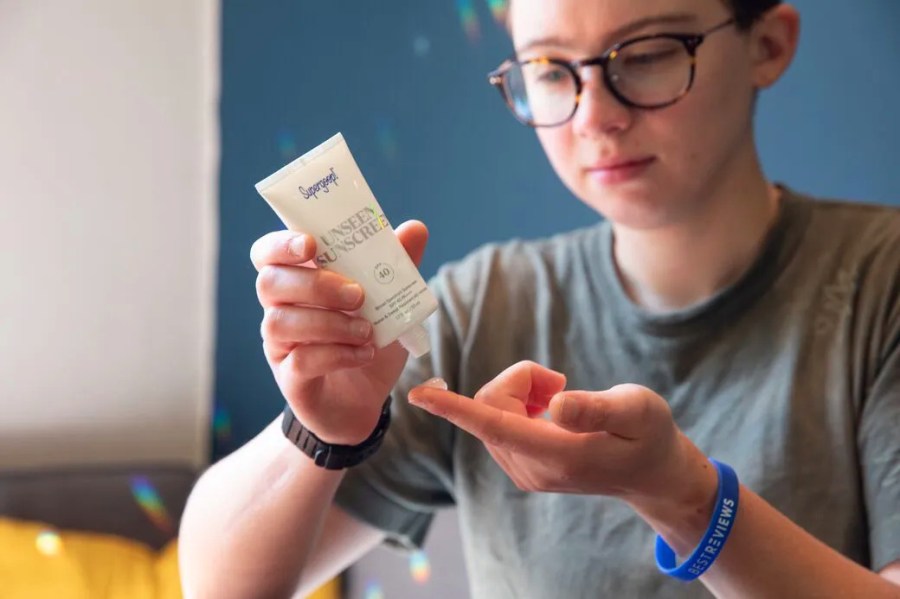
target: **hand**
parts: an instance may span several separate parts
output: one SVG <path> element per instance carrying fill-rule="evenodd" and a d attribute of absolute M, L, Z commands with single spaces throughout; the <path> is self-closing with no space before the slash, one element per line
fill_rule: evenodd
<path fill-rule="evenodd" d="M 257 294 L 264 311 L 261 329 L 265 356 L 281 391 L 299 420 L 325 442 L 354 445 L 366 439 L 374 429 L 386 398 L 397 382 L 409 354 L 396 342 L 378 351 L 372 345 L 372 324 L 354 314 L 364 303 L 364 291 L 358 284 L 336 273 L 317 268 L 312 260 L 316 254 L 316 242 L 312 236 L 288 231 L 279 231 L 265 235 L 254 243 L 251 250 L 251 260 L 258 271 Z M 397 228 L 396 233 L 415 264 L 420 262 L 428 237 L 428 231 L 422 223 L 411 220 Z"/>
<path fill-rule="evenodd" d="M 607 495 L 619 497 L 645 510 L 669 500 L 686 501 L 691 505 L 706 506 L 715 495 L 716 483 L 715 472 L 704 456 L 679 430 L 673 420 L 668 404 L 651 390 L 635 385 L 620 385 L 603 392 L 564 391 L 566 380 L 564 375 L 531 362 L 520 362 L 506 370 L 478 391 L 473 399 L 429 386 L 418 386 L 409 392 L 410 402 L 453 423 L 481 440 L 497 462 L 522 490 Z M 538 418 L 549 409 L 550 421 Z"/>

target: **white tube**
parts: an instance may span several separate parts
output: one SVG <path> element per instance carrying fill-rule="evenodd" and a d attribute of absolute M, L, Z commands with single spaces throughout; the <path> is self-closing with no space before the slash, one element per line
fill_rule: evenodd
<path fill-rule="evenodd" d="M 306 233 L 314 237 L 317 243 L 316 263 L 321 268 L 331 270 L 357 282 L 365 288 L 365 300 L 359 314 L 373 323 L 374 346 L 382 348 L 397 340 L 416 358 L 430 352 L 429 336 L 421 323 L 438 308 L 436 300 L 389 224 L 356 163 L 342 135 L 339 133 L 257 184 L 256 188 L 290 230 Z"/>

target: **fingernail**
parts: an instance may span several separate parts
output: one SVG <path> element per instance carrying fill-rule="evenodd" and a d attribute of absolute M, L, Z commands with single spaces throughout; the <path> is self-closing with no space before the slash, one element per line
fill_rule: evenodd
<path fill-rule="evenodd" d="M 292 254 L 298 257 L 304 257 L 304 253 L 306 244 L 306 235 L 300 235 L 293 238 L 289 243 L 289 249 Z"/>
<path fill-rule="evenodd" d="M 363 346 L 354 349 L 354 354 L 357 359 L 361 361 L 366 361 L 371 360 L 374 356 L 375 350 L 373 346 Z"/>
<path fill-rule="evenodd" d="M 348 305 L 353 306 L 357 304 L 361 298 L 363 292 L 360 285 L 353 283 L 351 284 L 346 284 L 340 288 L 339 294 L 341 301 Z"/>
<path fill-rule="evenodd" d="M 418 407 L 423 408 L 427 406 L 427 401 L 425 398 L 421 397 L 413 389 L 408 395 L 408 401 L 412 404 Z"/>
<path fill-rule="evenodd" d="M 422 382 L 422 386 L 444 390 L 448 390 L 448 386 L 445 380 L 439 377 L 434 378 L 430 379 L 423 383 Z"/>
<path fill-rule="evenodd" d="M 367 319 L 352 319 L 347 328 L 352 336 L 362 339 L 367 339 L 372 331 L 372 325 Z"/>

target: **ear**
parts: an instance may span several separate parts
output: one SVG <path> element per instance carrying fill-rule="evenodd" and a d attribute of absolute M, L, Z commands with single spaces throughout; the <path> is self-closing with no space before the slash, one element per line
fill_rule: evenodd
<path fill-rule="evenodd" d="M 800 14 L 794 7 L 788 4 L 780 4 L 767 12 L 753 27 L 750 34 L 751 64 L 753 83 L 758 90 L 769 87 L 779 80 L 791 64 L 798 46 L 800 27 Z"/>

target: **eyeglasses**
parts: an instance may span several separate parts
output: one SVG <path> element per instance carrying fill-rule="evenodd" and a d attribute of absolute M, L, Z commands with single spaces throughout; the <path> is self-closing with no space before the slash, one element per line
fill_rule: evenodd
<path fill-rule="evenodd" d="M 573 61 L 544 57 L 521 61 L 509 59 L 489 75 L 489 83 L 497 88 L 517 119 L 530 127 L 550 127 L 564 124 L 574 116 L 582 96 L 584 82 L 579 72 L 584 67 L 601 66 L 603 83 L 614 97 L 625 106 L 641 109 L 659 109 L 672 105 L 686 95 L 692 86 L 695 78 L 697 49 L 709 35 L 735 23 L 732 18 L 699 34 L 664 33 L 639 37 L 616 44 L 597 57 Z"/>

